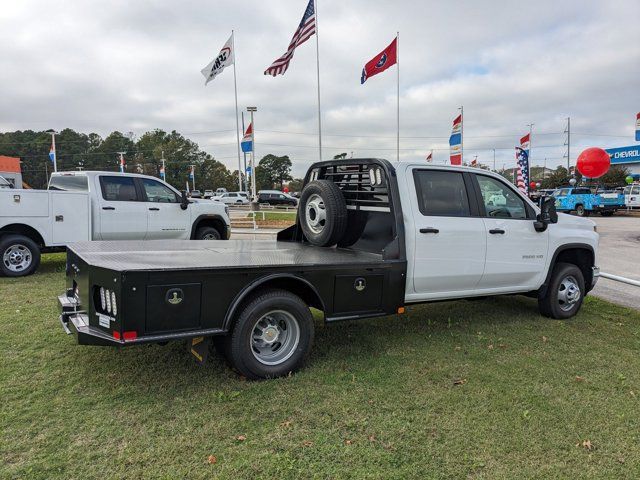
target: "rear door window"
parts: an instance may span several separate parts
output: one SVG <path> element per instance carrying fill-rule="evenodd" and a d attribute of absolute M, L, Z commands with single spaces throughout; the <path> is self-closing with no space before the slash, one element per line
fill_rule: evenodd
<path fill-rule="evenodd" d="M 132 177 L 113 176 L 100 176 L 100 182 L 103 199 L 109 201 L 138 201 L 139 199 L 137 195 L 134 180 Z"/>
<path fill-rule="evenodd" d="M 88 191 L 88 181 L 86 175 L 53 175 L 50 180 L 49 187 L 50 190 L 70 191 Z"/>
<path fill-rule="evenodd" d="M 419 208 L 420 212 L 425 216 L 436 216 L 463 217 L 471 215 L 469 199 L 462 172 L 441 171 L 433 170 L 414 170 L 414 178 Z"/>

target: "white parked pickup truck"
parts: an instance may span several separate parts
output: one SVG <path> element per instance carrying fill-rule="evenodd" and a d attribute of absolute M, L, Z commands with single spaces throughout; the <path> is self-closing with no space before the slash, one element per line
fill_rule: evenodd
<path fill-rule="evenodd" d="M 188 239 L 207 240 L 228 239 L 230 235 L 230 222 L 225 205 L 209 202 L 188 200 L 185 195 L 159 179 L 145 175 L 82 171 L 52 174 L 48 190 L 0 190 L 0 273 L 9 276 L 22 276 L 32 274 L 39 265 L 41 251 L 54 251 L 63 249 L 70 243 L 91 240 L 115 240 Z"/>
<path fill-rule="evenodd" d="M 311 166 L 305 178 L 295 225 L 279 232 L 277 241 L 165 242 L 151 246 L 142 242 L 94 242 L 70 246 L 67 258 L 67 289 L 59 298 L 63 329 L 76 335 L 80 344 L 122 346 L 186 339 L 198 362 L 206 358 L 209 343 L 213 339 L 235 369 L 248 378 L 267 378 L 286 375 L 300 367 L 312 347 L 315 326 L 310 307 L 323 311 L 326 323 L 402 313 L 408 304 L 494 295 L 525 295 L 537 299 L 541 315 L 564 320 L 575 315 L 600 274 L 595 262 L 599 238 L 592 220 L 556 213 L 552 197 L 539 208 L 500 175 L 473 168 L 387 161 L 376 159 L 351 159 L 320 162 Z M 393 335 L 393 318 L 385 335 Z"/>

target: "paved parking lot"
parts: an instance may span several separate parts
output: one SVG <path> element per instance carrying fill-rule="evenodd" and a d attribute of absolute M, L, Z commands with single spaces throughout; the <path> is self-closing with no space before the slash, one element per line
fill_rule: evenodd
<path fill-rule="evenodd" d="M 594 216 L 590 218 L 597 224 L 600 235 L 600 247 L 597 262 L 603 272 L 617 275 L 640 281 L 640 216 L 635 216 L 624 214 L 617 214 L 611 217 Z M 640 288 L 607 279 L 601 278 L 592 293 L 597 296 L 618 304 L 633 308 L 640 309 Z"/>

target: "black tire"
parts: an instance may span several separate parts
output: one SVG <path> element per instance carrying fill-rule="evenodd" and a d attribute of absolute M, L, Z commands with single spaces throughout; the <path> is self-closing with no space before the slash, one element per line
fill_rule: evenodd
<path fill-rule="evenodd" d="M 362 211 L 348 210 L 347 220 L 348 228 L 342 237 L 337 243 L 338 247 L 346 248 L 351 246 L 357 242 L 360 239 L 368 221 L 368 211 Z"/>
<path fill-rule="evenodd" d="M 40 247 L 31 239 L 22 235 L 8 235 L 0 238 L 0 273 L 5 276 L 10 277 L 20 277 L 33 274 L 37 269 L 40 263 L 41 257 Z"/>
<path fill-rule="evenodd" d="M 556 319 L 567 319 L 572 317 L 577 314 L 581 307 L 586 293 L 584 278 L 581 270 L 574 264 L 559 262 L 554 267 L 545 295 L 538 298 L 538 304 L 540 313 L 544 316 Z M 564 295 L 560 294 L 564 291 Z"/>
<path fill-rule="evenodd" d="M 602 217 L 609 217 L 613 216 L 614 212 L 615 211 L 601 211 L 600 213 Z"/>
<path fill-rule="evenodd" d="M 245 305 L 237 316 L 231 331 L 225 338 L 225 345 L 218 350 L 223 352 L 231 366 L 242 375 L 250 379 L 262 379 L 280 377 L 296 371 L 303 365 L 310 351 L 313 342 L 314 332 L 313 318 L 308 306 L 298 297 L 287 291 L 274 289 L 261 292 Z M 283 357 L 279 359 L 274 358 L 271 364 L 266 364 L 269 346 L 264 346 L 263 340 L 257 339 L 256 332 L 262 322 L 267 323 L 267 328 L 262 330 L 263 336 L 268 335 L 268 321 L 273 320 L 280 327 L 273 343 L 273 354 L 278 355 L 278 338 L 285 333 L 296 336 L 289 338 L 297 338 L 297 342 L 287 345 L 288 338 L 280 347 Z M 296 326 L 292 325 L 286 330 L 274 315 L 282 311 L 295 320 Z"/>
<path fill-rule="evenodd" d="M 221 235 L 219 231 L 213 227 L 205 226 L 207 227 L 202 227 L 197 229 L 196 233 L 195 240 L 221 240 Z"/>
<path fill-rule="evenodd" d="M 338 186 L 329 180 L 316 180 L 309 183 L 303 190 L 298 211 L 301 227 L 305 236 L 310 243 L 319 246 L 333 246 L 344 236 L 347 224 L 347 210 L 344 197 Z"/>

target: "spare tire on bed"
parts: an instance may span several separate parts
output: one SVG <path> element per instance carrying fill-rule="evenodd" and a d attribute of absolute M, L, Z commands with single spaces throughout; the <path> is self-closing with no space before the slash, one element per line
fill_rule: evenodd
<path fill-rule="evenodd" d="M 301 195 L 298 212 L 301 228 L 308 241 L 317 246 L 332 246 L 339 242 L 344 235 L 347 225 L 347 210 L 344 197 L 338 186 L 329 180 L 315 180 L 306 185 Z"/>

